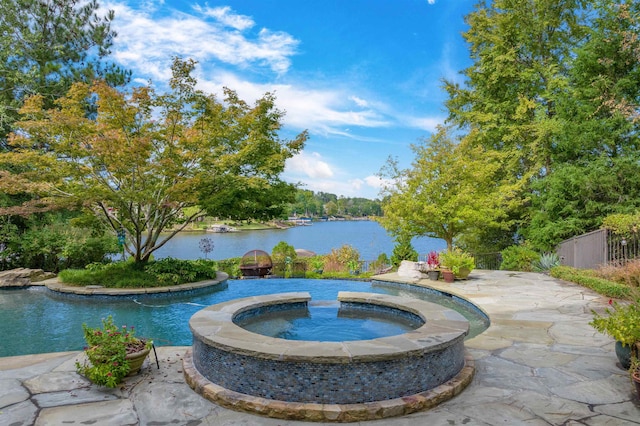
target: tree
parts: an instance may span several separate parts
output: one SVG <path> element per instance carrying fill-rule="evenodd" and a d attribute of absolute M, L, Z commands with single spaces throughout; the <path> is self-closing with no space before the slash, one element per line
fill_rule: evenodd
<path fill-rule="evenodd" d="M 149 86 L 135 88 L 129 95 L 100 81 L 93 84 L 75 83 L 64 98 L 57 100 L 54 108 L 47 108 L 41 95 L 30 97 L 21 111 L 27 118 L 18 124 L 19 130 L 10 137 L 11 151 L 0 154 L 0 165 L 19 164 L 20 173 L 3 172 L 0 188 L 8 192 L 28 192 L 38 196 L 39 204 L 91 209 L 115 233 L 126 233 L 126 251 L 138 262 L 146 262 L 153 253 L 189 224 L 204 214 L 220 217 L 234 216 L 233 209 L 239 208 L 243 213 L 270 214 L 287 191 L 293 193 L 296 188 L 279 180 L 286 159 L 300 151 L 308 135 L 304 132 L 292 140 L 281 140 L 278 135 L 282 113 L 274 107 L 275 98 L 268 93 L 251 107 L 226 88 L 223 102 L 195 89 L 197 81 L 190 75 L 196 63 L 175 58 L 169 93 L 159 95 Z M 84 106 L 89 98 L 97 104 L 95 117 L 85 115 Z M 228 204 L 223 202 L 238 194 L 248 198 Z M 198 206 L 185 215 L 184 208 Z M 274 199 L 264 195 L 278 193 Z M 10 213 L 10 207 L 0 213 Z"/>
<path fill-rule="evenodd" d="M 470 27 L 464 36 L 470 47 L 473 64 L 462 72 L 467 79 L 464 87 L 450 82 L 445 83 L 449 96 L 447 103 L 451 122 L 464 130 L 477 132 L 473 140 L 486 148 L 510 153 L 504 165 L 509 174 L 525 179 L 550 173 L 553 167 L 552 152 L 564 124 L 557 116 L 557 97 L 565 91 L 567 86 L 569 61 L 573 48 L 583 36 L 584 28 L 578 21 L 582 0 L 497 0 L 490 2 L 482 1 L 466 19 Z"/>
<path fill-rule="evenodd" d="M 481 232 L 493 241 L 506 241 L 522 235 L 530 239 L 538 249 L 548 250 L 561 240 L 574 234 L 597 228 L 604 215 L 617 211 L 628 211 L 639 204 L 634 183 L 638 170 L 637 164 L 640 93 L 640 3 L 632 1 L 598 0 L 591 2 L 580 0 L 496 0 L 491 2 L 483 1 L 466 19 L 470 29 L 463 35 L 470 46 L 473 64 L 461 73 L 467 78 L 463 85 L 447 82 L 449 122 L 467 135 L 462 138 L 467 142 L 501 154 L 502 178 L 515 177 L 524 182 L 517 196 L 523 201 L 507 212 L 507 219 L 517 224 L 504 235 L 494 232 Z M 478 234 L 468 241 L 487 241 Z"/>
<path fill-rule="evenodd" d="M 110 26 L 115 14 L 110 10 L 103 16 L 98 15 L 99 5 L 96 0 L 83 1 L 75 0 L 60 1 L 46 0 L 0 0 L 0 80 L 0 149 L 6 149 L 7 136 L 13 129 L 13 125 L 19 117 L 18 112 L 25 98 L 35 94 L 40 94 L 45 105 L 51 108 L 56 99 L 63 96 L 74 82 L 80 81 L 89 82 L 100 75 L 113 85 L 126 83 L 130 74 L 103 60 L 109 55 L 115 34 Z"/>
<path fill-rule="evenodd" d="M 428 236 L 445 240 L 448 248 L 452 247 L 455 239 L 465 232 L 471 232 L 475 229 L 509 226 L 505 212 L 521 201 L 513 196 L 519 189 L 520 182 L 515 179 L 503 179 L 501 171 L 502 154 L 469 144 L 469 136 L 456 145 L 448 133 L 448 129 L 443 127 L 422 145 L 412 146 L 416 157 L 410 169 L 400 170 L 394 160 L 389 160 L 383 172 L 394 184 L 384 190 L 387 197 L 383 203 L 384 215 L 379 222 L 394 235 Z"/>
<path fill-rule="evenodd" d="M 398 267 L 403 260 L 407 260 L 417 262 L 419 255 L 411 243 L 412 237 L 410 234 L 400 233 L 396 238 L 396 243 L 394 246 L 391 258 L 391 263 L 394 267 Z"/>
<path fill-rule="evenodd" d="M 599 228 L 606 216 L 616 213 L 630 213 L 640 208 L 640 155 L 611 158 L 603 154 L 597 159 L 580 164 L 567 163 L 558 167 L 552 175 L 536 183 L 533 187 L 540 195 L 532 199 L 531 225 L 522 231 L 524 235 L 539 250 L 551 250 L 562 240 Z"/>

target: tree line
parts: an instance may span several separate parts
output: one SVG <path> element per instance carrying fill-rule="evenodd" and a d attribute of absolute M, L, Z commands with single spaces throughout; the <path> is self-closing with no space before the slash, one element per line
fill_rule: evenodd
<path fill-rule="evenodd" d="M 287 210 L 289 216 L 321 217 L 326 216 L 344 216 L 361 217 L 378 216 L 382 215 L 382 202 L 379 200 L 374 200 L 358 197 L 346 197 L 324 192 L 315 192 L 310 190 L 298 189 L 295 194 L 295 202 L 289 204 Z"/>
<path fill-rule="evenodd" d="M 445 80 L 447 120 L 435 133 L 414 146 L 415 159 L 410 168 L 401 169 L 392 157 L 381 172 L 393 182 L 385 188 L 384 226 L 395 234 L 424 235 L 445 239 L 450 247 L 455 243 L 480 252 L 498 251 L 517 242 L 526 241 L 538 250 L 550 250 L 563 239 L 599 228 L 608 215 L 634 213 L 640 206 L 640 36 L 640 2 L 613 0 L 519 0 L 480 1 L 465 19 L 469 29 L 462 35 L 470 48 L 471 65 L 460 72 L 463 82 Z"/>

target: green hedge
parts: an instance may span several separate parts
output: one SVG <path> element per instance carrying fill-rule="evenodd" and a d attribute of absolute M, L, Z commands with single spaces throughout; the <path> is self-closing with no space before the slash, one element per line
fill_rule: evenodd
<path fill-rule="evenodd" d="M 626 298 L 630 296 L 630 289 L 628 286 L 594 276 L 592 271 L 588 270 L 583 270 L 565 266 L 556 266 L 550 270 L 550 275 L 557 278 L 576 283 L 591 289 L 604 296 L 618 298 Z"/>

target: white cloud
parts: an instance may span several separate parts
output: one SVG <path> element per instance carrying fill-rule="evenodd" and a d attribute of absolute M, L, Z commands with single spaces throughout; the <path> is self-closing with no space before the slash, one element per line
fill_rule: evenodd
<path fill-rule="evenodd" d="M 361 179 L 357 178 L 349 181 L 348 182 L 354 190 L 359 191 L 360 191 L 364 183 L 365 182 Z"/>
<path fill-rule="evenodd" d="M 388 179 L 384 179 L 378 176 L 372 175 L 365 177 L 364 181 L 365 181 L 367 185 L 378 190 L 389 184 L 390 181 Z"/>
<path fill-rule="evenodd" d="M 205 16 L 213 17 L 221 23 L 225 25 L 240 31 L 251 28 L 256 24 L 250 17 L 233 13 L 229 6 L 212 8 L 208 7 L 203 7 L 196 5 L 192 8 Z"/>
<path fill-rule="evenodd" d="M 302 152 L 286 161 L 286 168 L 287 172 L 302 175 L 312 179 L 325 179 L 333 177 L 334 173 L 331 167 L 327 162 L 323 161 L 320 155 L 316 152 L 307 153 L 306 151 L 302 151 Z"/>
<path fill-rule="evenodd" d="M 278 107 L 286 112 L 284 119 L 285 124 L 296 129 L 306 129 L 315 134 L 340 136 L 350 138 L 354 137 L 348 128 L 355 127 L 377 128 L 390 126 L 392 120 L 372 108 L 349 109 L 349 105 L 345 105 L 344 99 L 348 99 L 340 88 L 326 90 L 309 88 L 287 84 L 258 84 L 243 80 L 232 73 L 219 72 L 204 76 L 200 87 L 207 92 L 221 94 L 223 85 L 235 90 L 241 98 L 250 101 L 261 97 L 266 92 L 274 92 L 276 96 L 276 102 Z"/>
<path fill-rule="evenodd" d="M 151 16 L 151 12 L 131 8 L 125 3 L 105 4 L 105 8 L 114 10 L 117 17 L 112 26 L 119 34 L 113 49 L 113 57 L 124 66 L 133 69 L 137 75 L 141 73 L 159 80 L 166 79 L 172 56 L 178 56 L 192 58 L 202 63 L 213 60 L 240 67 L 258 66 L 265 67 L 279 74 L 286 73 L 291 65 L 291 58 L 296 52 L 299 41 L 287 33 L 263 28 L 256 34 L 247 32 L 254 24 L 250 17 L 234 14 L 230 8 L 206 8 L 194 7 L 194 14 L 174 12 L 164 16 Z"/>
<path fill-rule="evenodd" d="M 349 99 L 353 101 L 357 105 L 361 107 L 366 107 L 368 106 L 368 102 L 356 96 L 350 96 Z"/>

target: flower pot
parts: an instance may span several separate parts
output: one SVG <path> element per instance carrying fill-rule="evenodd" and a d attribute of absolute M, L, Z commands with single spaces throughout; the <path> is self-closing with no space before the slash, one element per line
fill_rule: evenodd
<path fill-rule="evenodd" d="M 453 283 L 455 278 L 453 271 L 447 270 L 443 270 L 441 271 L 444 281 L 448 283 Z"/>
<path fill-rule="evenodd" d="M 440 275 L 440 271 L 438 270 L 430 270 L 426 272 L 427 275 L 429 280 L 437 281 L 438 280 Z"/>
<path fill-rule="evenodd" d="M 128 361 L 129 367 L 129 372 L 126 376 L 132 376 L 138 373 L 151 349 L 149 348 L 142 349 L 143 350 L 129 354 L 127 354 L 125 359 Z"/>
<path fill-rule="evenodd" d="M 460 269 L 459 267 L 458 273 L 455 274 L 455 278 L 462 279 L 467 279 L 471 271 L 469 268 L 467 268 L 461 267 Z"/>
<path fill-rule="evenodd" d="M 623 345 L 621 342 L 617 341 L 615 345 L 615 352 L 622 369 L 627 370 L 631 367 L 631 346 Z"/>
<path fill-rule="evenodd" d="M 640 400 L 640 371 L 636 371 L 631 377 L 633 382 L 635 386 L 636 394 L 639 400 Z"/>

